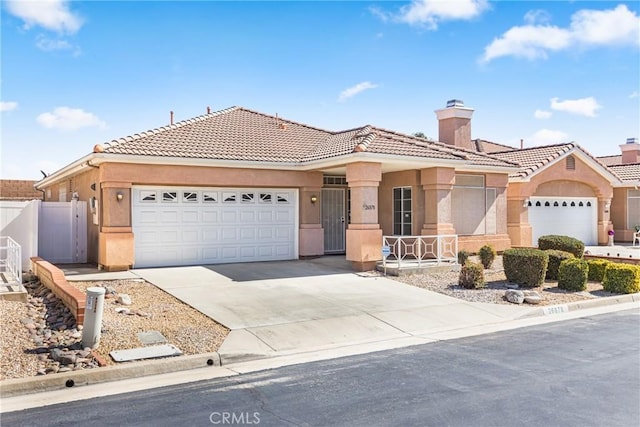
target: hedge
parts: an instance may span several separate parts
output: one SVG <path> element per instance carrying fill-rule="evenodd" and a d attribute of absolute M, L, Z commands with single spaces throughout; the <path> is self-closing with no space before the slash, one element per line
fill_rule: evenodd
<path fill-rule="evenodd" d="M 589 259 L 587 261 L 589 266 L 588 279 L 589 281 L 593 281 L 602 282 L 604 278 L 605 270 L 607 266 L 610 262 L 606 260 L 602 259 Z"/>
<path fill-rule="evenodd" d="M 551 280 L 558 280 L 558 269 L 562 261 L 569 259 L 574 258 L 573 254 L 569 252 L 553 249 L 548 249 L 544 251 L 548 255 L 549 259 L 548 266 L 546 274 L 546 279 Z"/>
<path fill-rule="evenodd" d="M 543 284 L 546 274 L 549 259 L 547 254 L 543 251 L 538 249 L 522 248 L 507 249 L 503 253 L 503 267 L 508 281 L 527 287 L 535 287 Z"/>
<path fill-rule="evenodd" d="M 586 284 L 588 276 L 588 263 L 582 259 L 576 258 L 571 258 L 561 262 L 558 271 L 558 288 L 570 291 L 582 291 L 586 290 Z"/>
<path fill-rule="evenodd" d="M 627 294 L 640 292 L 640 266 L 628 264 L 610 263 L 606 267 L 604 277 L 602 284 L 605 291 L 622 294 Z"/>
<path fill-rule="evenodd" d="M 538 238 L 538 248 L 542 250 L 552 249 L 565 251 L 571 253 L 578 258 L 582 258 L 584 253 L 584 243 L 577 239 L 568 236 L 554 235 L 545 235 Z"/>

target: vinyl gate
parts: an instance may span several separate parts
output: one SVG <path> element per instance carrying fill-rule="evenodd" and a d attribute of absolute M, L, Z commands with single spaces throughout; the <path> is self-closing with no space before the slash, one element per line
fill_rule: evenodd
<path fill-rule="evenodd" d="M 40 202 L 38 226 L 38 256 L 52 263 L 86 263 L 87 259 L 87 203 L 82 201 L 72 201 L 70 202 Z"/>

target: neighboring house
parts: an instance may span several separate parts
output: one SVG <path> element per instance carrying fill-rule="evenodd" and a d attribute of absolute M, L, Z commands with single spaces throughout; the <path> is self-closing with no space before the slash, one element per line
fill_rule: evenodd
<path fill-rule="evenodd" d="M 637 138 L 628 138 L 625 144 L 620 145 L 622 155 L 599 157 L 599 160 L 620 177 L 621 182 L 614 185 L 614 195 L 611 207 L 611 218 L 614 225 L 615 239 L 621 241 L 631 241 L 636 226 L 640 226 L 640 145 Z"/>
<path fill-rule="evenodd" d="M 22 201 L 39 200 L 43 198 L 43 193 L 35 189 L 34 186 L 37 181 L 27 180 L 12 180 L 2 179 L 0 182 L 0 200 Z"/>
<path fill-rule="evenodd" d="M 382 236 L 458 235 L 459 248 L 476 252 L 483 244 L 492 244 L 499 252 L 513 245 L 532 246 L 540 233 L 574 231 L 588 243 L 606 243 L 606 231 L 611 228 L 609 210 L 614 186 L 623 183 L 616 174 L 574 143 L 523 150 L 482 140 L 471 140 L 471 117 L 474 110 L 455 100 L 436 112 L 439 123 L 439 142 L 435 142 L 369 125 L 335 133 L 236 106 L 96 146 L 92 152 L 40 181 L 35 187 L 45 192 L 45 200 L 69 200 L 72 194 L 89 203 L 91 214 L 88 223 L 88 259 L 104 269 L 280 260 L 343 252 L 356 270 L 370 269 L 381 259 Z M 575 228 L 553 227 L 548 224 L 569 224 Z"/>

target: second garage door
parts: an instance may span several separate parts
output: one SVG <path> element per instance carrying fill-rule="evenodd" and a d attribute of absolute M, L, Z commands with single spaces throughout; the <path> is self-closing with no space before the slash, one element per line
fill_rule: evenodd
<path fill-rule="evenodd" d="M 135 243 L 135 268 L 145 267 L 284 260 L 297 259 L 297 189 L 205 188 L 162 187 L 134 186 L 132 190 L 132 221 Z"/>
<path fill-rule="evenodd" d="M 597 198 L 579 198 L 531 197 L 528 209 L 529 222 L 532 228 L 532 246 L 537 246 L 538 238 L 543 235 L 565 235 L 579 239 L 586 245 L 597 245 Z"/>

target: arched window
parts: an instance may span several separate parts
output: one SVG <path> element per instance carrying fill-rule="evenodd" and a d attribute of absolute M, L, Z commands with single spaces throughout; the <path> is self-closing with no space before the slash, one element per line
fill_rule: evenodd
<path fill-rule="evenodd" d="M 575 157 L 573 156 L 568 156 L 566 159 L 566 169 L 569 170 L 575 170 Z"/>

